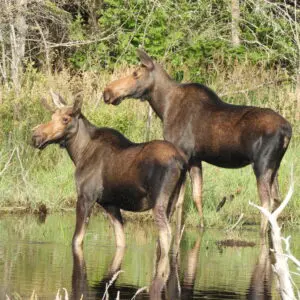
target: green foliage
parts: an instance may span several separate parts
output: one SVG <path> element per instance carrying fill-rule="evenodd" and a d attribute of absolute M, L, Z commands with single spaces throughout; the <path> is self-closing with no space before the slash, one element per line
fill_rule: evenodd
<path fill-rule="evenodd" d="M 85 32 L 83 22 L 83 20 L 80 14 L 78 14 L 75 19 L 70 25 L 69 29 L 70 31 L 70 38 L 74 40 L 83 40 L 87 37 L 85 37 Z"/>
<path fill-rule="evenodd" d="M 155 58 L 170 63 L 173 77 L 179 80 L 195 80 L 207 83 L 207 72 L 216 75 L 215 64 L 222 63 L 230 73 L 234 61 L 247 61 L 253 64 L 264 64 L 268 69 L 280 65 L 286 67 L 294 73 L 299 53 L 296 34 L 299 30 L 299 24 L 288 19 L 289 13 L 282 13 L 282 8 L 273 3 L 245 1 L 240 3 L 241 17 L 240 22 L 241 46 L 233 47 L 231 41 L 231 9 L 228 1 L 191 1 L 183 0 L 174 2 L 170 0 L 154 2 L 149 0 L 143 1 L 106 0 L 97 13 L 98 17 L 99 31 L 95 38 L 99 37 L 99 41 L 76 49 L 71 55 L 69 60 L 73 67 L 80 69 L 114 69 L 125 61 L 131 64 L 136 62 L 135 49 L 141 45 Z M 79 33 L 87 39 L 91 39 L 88 26 L 76 18 L 73 25 Z"/>
<path fill-rule="evenodd" d="M 205 78 L 205 69 L 214 59 L 218 54 L 226 53 L 225 58 L 237 56 L 242 49 L 233 50 L 228 39 L 223 39 L 230 34 L 229 27 L 223 25 L 231 18 L 225 1 L 212 2 L 204 1 L 191 2 L 187 1 L 167 1 L 154 3 L 150 1 L 125 2 L 121 0 L 107 0 L 100 12 L 99 24 L 100 32 L 105 32 L 109 38 L 98 43 L 78 49 L 70 58 L 70 62 L 77 68 L 92 68 L 96 65 L 107 68 L 115 68 L 117 64 L 124 62 L 135 63 L 136 59 L 135 49 L 141 45 L 153 56 L 159 59 L 166 58 L 178 71 L 173 72 L 176 78 L 183 68 L 190 67 L 192 77 Z M 221 37 L 219 31 L 222 31 Z"/>

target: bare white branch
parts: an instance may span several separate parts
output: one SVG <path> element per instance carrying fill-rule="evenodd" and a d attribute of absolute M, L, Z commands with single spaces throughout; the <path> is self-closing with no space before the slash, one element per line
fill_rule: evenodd
<path fill-rule="evenodd" d="M 296 299 L 295 294 L 293 288 L 293 280 L 292 280 L 287 261 L 289 259 L 299 266 L 299 261 L 291 254 L 290 249 L 289 243 L 290 237 L 284 238 L 281 237 L 281 229 L 277 223 L 277 219 L 290 200 L 292 196 L 294 189 L 294 183 L 292 177 L 289 190 L 285 198 L 282 202 L 280 206 L 272 213 L 266 209 L 255 204 L 251 202 L 248 203 L 261 211 L 267 218 L 272 227 L 271 236 L 273 244 L 274 249 L 273 250 L 275 256 L 276 262 L 273 266 L 273 270 L 276 274 L 278 279 L 278 283 L 281 298 L 285 300 L 290 299 Z M 286 253 L 284 253 L 282 245 L 283 240 L 285 244 Z M 293 173 L 291 170 L 291 178 Z"/>

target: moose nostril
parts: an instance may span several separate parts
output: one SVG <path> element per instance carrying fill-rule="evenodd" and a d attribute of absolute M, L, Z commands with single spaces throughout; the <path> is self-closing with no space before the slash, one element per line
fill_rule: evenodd
<path fill-rule="evenodd" d="M 39 135 L 37 134 L 33 134 L 32 137 L 32 141 L 34 142 L 38 140 L 39 139 Z"/>
<path fill-rule="evenodd" d="M 41 134 L 35 133 L 32 135 L 31 144 L 32 146 L 38 148 L 40 144 L 41 144 L 43 140 L 43 136 L 39 135 Z"/>
<path fill-rule="evenodd" d="M 105 90 L 103 93 L 103 98 L 105 103 L 108 103 L 110 99 L 111 96 L 109 90 Z"/>
<path fill-rule="evenodd" d="M 34 135 L 33 135 L 31 140 L 31 144 L 33 147 L 37 147 L 38 143 L 38 136 Z"/>

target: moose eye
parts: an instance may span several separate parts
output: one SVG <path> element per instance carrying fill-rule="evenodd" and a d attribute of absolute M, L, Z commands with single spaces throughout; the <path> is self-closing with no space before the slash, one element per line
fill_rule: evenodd
<path fill-rule="evenodd" d="M 63 124 L 67 124 L 69 122 L 69 118 L 67 117 L 63 117 L 62 120 Z"/>
<path fill-rule="evenodd" d="M 138 74 L 135 70 L 133 73 L 133 77 L 136 78 L 138 77 Z"/>

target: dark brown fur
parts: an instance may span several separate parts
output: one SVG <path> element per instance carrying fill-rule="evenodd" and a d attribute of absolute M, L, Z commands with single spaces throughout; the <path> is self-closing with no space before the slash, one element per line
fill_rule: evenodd
<path fill-rule="evenodd" d="M 57 143 L 66 148 L 76 167 L 75 176 L 78 197 L 76 213 L 76 227 L 73 239 L 73 245 L 77 246 L 82 244 L 86 226 L 93 206 L 97 202 L 106 210 L 115 230 L 117 246 L 125 246 L 125 238 L 122 225 L 123 223 L 120 209 L 139 212 L 146 210 L 153 209 L 154 217 L 160 233 L 161 251 L 168 252 L 170 244 L 170 230 L 168 220 L 176 202 L 182 181 L 185 175 L 185 161 L 172 144 L 164 141 L 154 141 L 147 143 L 137 144 L 130 141 L 117 131 L 110 128 L 98 128 L 91 124 L 81 113 L 81 104 L 76 101 L 73 107 L 63 107 L 55 111 L 50 122 L 36 127 L 33 134 L 33 143 L 34 147 L 41 149 L 52 143 Z"/>
<path fill-rule="evenodd" d="M 277 172 L 282 158 L 287 148 L 292 135 L 292 130 L 290 125 L 282 116 L 270 109 L 239 105 L 233 105 L 223 102 L 214 92 L 204 85 L 195 83 L 180 84 L 172 80 L 159 64 L 155 63 L 145 52 L 138 50 L 138 54 L 142 64 L 131 75 L 113 82 L 106 87 L 103 94 L 105 103 L 117 105 L 125 98 L 137 98 L 148 101 L 151 106 L 163 122 L 163 128 L 164 138 L 178 147 L 184 154 L 188 161 L 193 187 L 193 197 L 198 209 L 202 225 L 203 227 L 202 212 L 202 161 L 224 168 L 240 168 L 252 164 L 257 181 L 258 191 L 262 205 L 268 209 L 272 206 L 271 200 L 278 199 L 279 195 L 277 184 Z M 267 222 L 263 217 L 262 228 L 264 234 Z"/>

